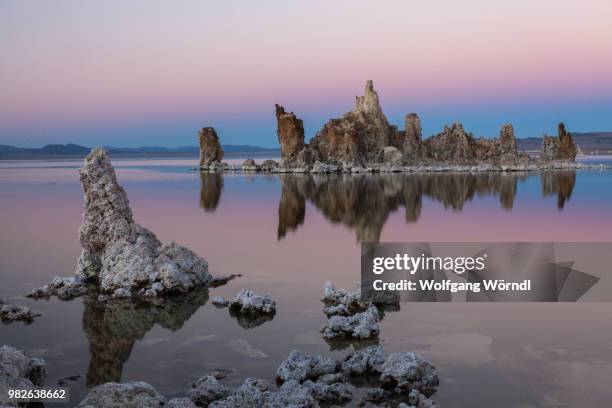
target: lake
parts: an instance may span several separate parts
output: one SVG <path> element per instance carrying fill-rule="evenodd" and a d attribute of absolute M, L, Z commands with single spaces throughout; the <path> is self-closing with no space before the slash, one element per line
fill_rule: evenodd
<path fill-rule="evenodd" d="M 99 303 L 96 299 L 33 301 L 22 295 L 48 282 L 52 277 L 73 275 L 80 250 L 78 235 L 84 200 L 78 180 L 79 161 L 0 161 L 0 297 L 13 303 L 25 305 L 44 315 L 31 324 L 0 325 L 0 343 L 31 351 L 46 360 L 50 386 L 63 377 L 81 375 L 72 385 L 72 405 L 78 403 L 92 386 L 109 381 L 144 380 L 168 397 L 182 394 L 190 381 L 219 367 L 235 370 L 224 382 L 239 386 L 247 376 L 273 381 L 276 368 L 292 349 L 339 358 L 353 350 L 349 344 L 327 344 L 317 330 L 325 323 L 321 300 L 324 281 L 353 290 L 360 280 L 360 241 L 548 241 L 611 242 L 612 238 L 612 170 L 588 170 L 526 173 L 339 175 L 202 174 L 190 170 L 197 160 L 114 160 L 119 182 L 125 187 L 137 222 L 155 232 L 163 242 L 174 240 L 207 259 L 212 274 L 243 274 L 224 286 L 192 294 L 186 300 L 157 305 Z M 387 352 L 416 351 L 432 361 L 440 374 L 440 387 L 432 398 L 444 407 L 564 407 L 609 406 L 611 396 L 612 362 L 612 304 L 603 302 L 570 303 L 402 303 L 399 311 L 387 312 L 381 324 L 381 340 Z M 255 323 L 238 319 L 207 301 L 215 295 L 231 297 L 244 287 L 259 293 L 271 293 L 278 303 L 274 319 Z M 583 159 L 590 162 L 612 162 L 600 157 Z"/>

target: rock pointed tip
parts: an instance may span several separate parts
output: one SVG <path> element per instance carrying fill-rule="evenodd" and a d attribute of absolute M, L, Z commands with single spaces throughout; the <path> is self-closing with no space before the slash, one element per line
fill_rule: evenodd
<path fill-rule="evenodd" d="M 365 87 L 366 91 L 372 91 L 373 89 L 373 82 L 372 80 L 368 80 L 366 81 L 366 85 Z"/>

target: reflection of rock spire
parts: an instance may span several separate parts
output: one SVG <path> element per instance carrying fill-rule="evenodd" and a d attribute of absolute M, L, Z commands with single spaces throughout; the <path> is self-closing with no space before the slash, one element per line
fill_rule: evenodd
<path fill-rule="evenodd" d="M 574 170 L 557 170 L 553 171 L 546 171 L 541 173 L 542 193 L 545 196 L 557 194 L 557 208 L 562 209 L 571 196 L 576 180 L 576 174 Z"/>
<path fill-rule="evenodd" d="M 112 381 L 120 382 L 122 376 L 123 366 L 128 359 L 136 341 L 141 340 L 156 324 L 174 331 L 180 329 L 183 325 L 208 299 L 208 290 L 204 288 L 183 296 L 166 299 L 161 305 L 131 301 L 100 302 L 93 297 L 84 297 L 83 329 L 89 341 L 90 359 L 86 382 L 89 387 Z"/>
<path fill-rule="evenodd" d="M 277 237 L 280 241 L 289 231 L 294 231 L 304 222 L 305 212 L 305 200 L 304 195 L 307 189 L 301 182 L 307 180 L 306 176 L 296 175 L 281 175 L 280 180 L 282 188 L 281 196 L 279 204 L 279 220 L 277 233 Z"/>
<path fill-rule="evenodd" d="M 211 172 L 200 172 L 200 207 L 206 211 L 214 211 L 217 207 L 220 199 L 224 184 L 222 174 Z"/>

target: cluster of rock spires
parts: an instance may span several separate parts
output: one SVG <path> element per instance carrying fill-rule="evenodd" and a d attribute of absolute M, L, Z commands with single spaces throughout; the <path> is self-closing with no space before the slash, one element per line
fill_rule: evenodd
<path fill-rule="evenodd" d="M 328 121 L 309 143 L 305 143 L 303 121 L 292 112 L 286 112 L 283 106 L 276 105 L 277 132 L 281 151 L 280 163 L 269 161 L 258 167 L 252 159 L 237 168 L 221 162 L 223 153 L 214 129 L 206 127 L 200 131 L 200 168 L 206 170 L 230 170 L 284 172 L 305 172 L 324 173 L 340 171 L 347 172 L 376 171 L 429 171 L 442 167 L 454 170 L 536 170 L 544 168 L 571 167 L 576 155 L 576 146 L 561 122 L 558 137 L 544 136 L 540 158 L 532 158 L 518 151 L 512 124 L 503 124 L 499 137 L 494 139 L 476 138 L 470 133 L 466 132 L 460 123 L 456 123 L 430 138 L 423 139 L 420 119 L 416 113 L 408 113 L 405 118 L 405 130 L 399 130 L 395 125 L 390 125 L 381 108 L 378 96 L 371 81 L 367 81 L 364 95 L 356 97 L 354 108 L 341 117 Z"/>
<path fill-rule="evenodd" d="M 85 200 L 85 210 L 80 231 L 80 239 L 82 252 L 78 260 L 76 276 L 65 278 L 56 277 L 48 284 L 31 292 L 28 296 L 36 298 L 55 296 L 64 299 L 70 299 L 83 294 L 92 289 L 97 291 L 103 296 L 117 298 L 128 298 L 134 295 L 151 298 L 163 295 L 185 293 L 210 282 L 212 277 L 208 271 L 208 262 L 188 249 L 173 242 L 162 244 L 153 233 L 134 221 L 125 190 L 118 184 L 114 170 L 105 151 L 98 148 L 91 151 L 79 172 Z"/>

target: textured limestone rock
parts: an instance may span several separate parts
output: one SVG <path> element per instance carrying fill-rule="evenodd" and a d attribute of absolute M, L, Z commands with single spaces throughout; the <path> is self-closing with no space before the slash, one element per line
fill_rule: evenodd
<path fill-rule="evenodd" d="M 225 298 L 221 296 L 216 296 L 211 299 L 211 303 L 216 306 L 221 307 L 228 307 L 230 302 Z"/>
<path fill-rule="evenodd" d="M 375 306 L 370 305 L 366 311 L 347 316 L 334 315 L 329 318 L 327 322 L 321 330 L 322 335 L 326 340 L 339 339 L 370 339 L 378 337 L 380 316 L 378 310 Z"/>
<path fill-rule="evenodd" d="M 260 166 L 258 166 L 252 158 L 247 158 L 243 163 L 241 166 L 242 171 L 252 172 L 254 171 L 258 171 L 260 170 Z"/>
<path fill-rule="evenodd" d="M 372 346 L 358 350 L 347 356 L 341 363 L 341 367 L 342 371 L 350 375 L 360 375 L 368 373 L 380 373 L 385 360 L 383 346 L 379 345 L 377 346 Z"/>
<path fill-rule="evenodd" d="M 307 389 L 314 399 L 320 402 L 330 404 L 341 404 L 351 400 L 352 398 L 352 391 L 348 384 L 340 382 L 328 384 L 321 382 L 314 382 L 307 380 L 302 385 Z"/>
<path fill-rule="evenodd" d="M 515 158 L 518 154 L 517 144 L 514 132 L 513 126 L 510 124 L 504 124 L 501 129 L 500 134 L 499 140 L 500 144 L 500 154 L 502 157 Z"/>
<path fill-rule="evenodd" d="M 577 148 L 569 132 L 567 132 L 563 123 L 559 123 L 558 128 L 558 135 L 556 138 L 548 135 L 544 135 L 542 145 L 541 158 L 548 161 L 554 160 L 569 161 L 573 162 L 577 154 Z"/>
<path fill-rule="evenodd" d="M 439 382 L 436 370 L 432 365 L 419 354 L 408 352 L 403 353 L 395 353 L 390 355 L 382 366 L 382 372 L 380 376 L 380 380 L 385 387 L 395 387 L 397 392 L 408 392 L 415 389 L 426 395 L 430 395 L 434 393 Z"/>
<path fill-rule="evenodd" d="M 268 159 L 263 162 L 260 167 L 261 171 L 268 172 L 274 172 L 279 167 L 279 163 L 273 160 Z"/>
<path fill-rule="evenodd" d="M 181 398 L 177 398 L 171 399 L 165 407 L 166 408 L 197 408 L 197 406 L 188 398 L 183 398 L 185 397 Z"/>
<path fill-rule="evenodd" d="M 27 307 L 18 305 L 14 305 L 6 303 L 3 299 L 0 298 L 0 320 L 5 323 L 9 323 L 17 321 L 22 321 L 27 324 L 32 323 L 35 318 L 41 316 L 40 314 L 34 313 Z"/>
<path fill-rule="evenodd" d="M 470 134 L 466 133 L 461 123 L 455 123 L 450 127 L 446 126 L 442 132 L 424 141 L 424 157 L 430 159 L 437 161 L 452 162 L 471 162 L 475 160 L 474 147 L 474 139 Z"/>
<path fill-rule="evenodd" d="M 281 105 L 275 105 L 277 124 L 277 132 L 279 143 L 281 147 L 281 161 L 284 163 L 290 163 L 295 161 L 298 155 L 305 145 L 304 142 L 304 130 L 303 121 L 297 117 L 293 112 L 285 112 L 285 109 Z"/>
<path fill-rule="evenodd" d="M 231 390 L 223 385 L 212 375 L 208 375 L 200 378 L 193 382 L 187 392 L 187 396 L 191 399 L 192 402 L 199 406 L 208 406 L 211 402 L 225 398 L 231 393 Z"/>
<path fill-rule="evenodd" d="M 381 149 L 382 158 L 382 162 L 387 164 L 394 165 L 401 165 L 403 161 L 404 157 L 402 153 L 398 148 L 392 146 L 388 146 Z"/>
<path fill-rule="evenodd" d="M 85 283 L 95 285 L 102 293 L 115 297 L 129 297 L 133 295 L 152 297 L 165 294 L 188 292 L 199 286 L 206 284 L 211 278 L 206 261 L 188 249 L 173 242 L 162 244 L 152 232 L 141 226 L 134 221 L 125 190 L 118 184 L 114 170 L 105 151 L 101 149 L 93 149 L 87 157 L 79 173 L 85 199 L 85 210 L 80 231 L 80 240 L 83 251 L 78 261 L 76 278 L 56 278 L 47 286 L 32 292 L 33 298 L 55 293 L 67 297 L 82 294 Z"/>
<path fill-rule="evenodd" d="M 259 407 L 264 406 L 264 396 L 270 386 L 265 381 L 251 378 L 247 378 L 241 386 L 237 388 L 225 399 L 212 402 L 209 406 L 211 408 L 232 408 L 255 407 Z"/>
<path fill-rule="evenodd" d="M 104 408 L 108 407 L 125 408 L 162 408 L 166 406 L 167 400 L 150 385 L 143 382 L 116 383 L 112 382 L 100 385 L 92 389 L 84 400 L 79 403 L 78 408 Z"/>
<path fill-rule="evenodd" d="M 219 163 L 222 161 L 224 154 L 215 129 L 211 127 L 204 127 L 199 132 L 198 136 L 199 144 L 200 168 L 207 168 L 216 162 Z"/>
<path fill-rule="evenodd" d="M 298 350 L 292 350 L 287 359 L 283 361 L 277 370 L 276 377 L 278 382 L 284 382 L 292 380 L 302 382 L 308 379 L 312 380 L 316 380 L 320 377 L 326 374 L 332 374 L 336 372 L 338 364 L 334 359 L 321 356 L 309 356 Z"/>
<path fill-rule="evenodd" d="M 359 129 L 353 122 L 341 119 L 332 119 L 324 125 L 321 131 L 314 137 L 310 143 L 311 147 L 316 150 L 321 161 L 325 163 L 342 166 L 351 166 L 360 165 L 363 160 L 360 153 L 360 138 Z"/>
<path fill-rule="evenodd" d="M 363 96 L 357 96 L 353 110 L 344 114 L 342 118 L 330 120 L 312 140 L 309 145 L 318 152 L 319 159 L 326 163 L 351 167 L 359 166 L 371 161 L 377 161 L 381 149 L 391 145 L 391 140 L 397 138 L 397 129 L 389 124 L 380 106 L 378 95 L 374 89 L 372 81 L 367 81 Z"/>
<path fill-rule="evenodd" d="M 9 401 L 7 393 L 9 388 L 14 388 L 25 389 L 34 386 L 44 386 L 46 382 L 46 369 L 44 360 L 37 358 L 32 358 L 27 356 L 21 351 L 9 346 L 5 345 L 0 348 L 0 405 L 13 406 L 15 401 Z"/>
<path fill-rule="evenodd" d="M 247 314 L 274 314 L 276 311 L 276 303 L 272 298 L 270 294 L 260 295 L 256 294 L 251 291 L 243 288 L 229 303 L 229 307 L 234 311 Z"/>
<path fill-rule="evenodd" d="M 420 117 L 415 113 L 408 113 L 405 118 L 405 125 L 404 138 L 400 146 L 405 158 L 410 161 L 413 161 L 419 159 L 421 155 L 421 151 L 422 131 Z"/>

